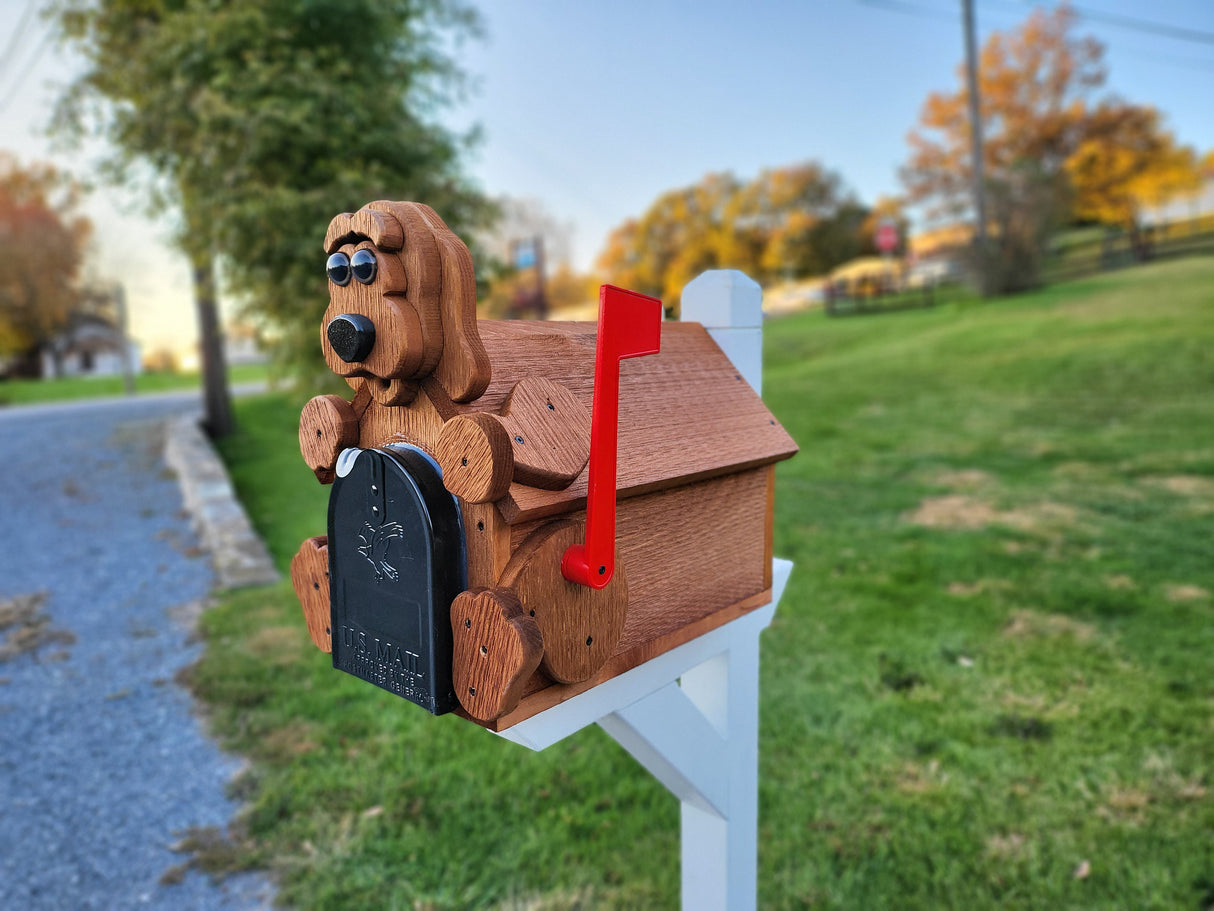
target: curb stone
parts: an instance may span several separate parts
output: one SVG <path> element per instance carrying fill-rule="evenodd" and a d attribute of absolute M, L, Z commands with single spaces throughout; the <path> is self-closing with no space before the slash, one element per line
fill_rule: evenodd
<path fill-rule="evenodd" d="M 278 582 L 279 575 L 263 542 L 254 530 L 233 489 L 225 467 L 195 417 L 178 417 L 165 422 L 164 454 L 167 463 L 177 476 L 186 510 L 190 513 L 193 526 L 203 545 L 211 555 L 217 578 L 216 589 L 223 590 Z"/>

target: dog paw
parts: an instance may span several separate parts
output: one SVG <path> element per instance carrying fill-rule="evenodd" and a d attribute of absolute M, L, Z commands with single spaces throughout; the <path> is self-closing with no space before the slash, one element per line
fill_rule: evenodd
<path fill-rule="evenodd" d="M 464 591 L 452 603 L 451 616 L 454 638 L 453 665 L 453 683 L 460 702 L 469 715 L 482 722 L 492 721 L 514 709 L 522 696 L 524 686 L 539 664 L 543 651 L 543 638 L 535 621 L 525 614 L 517 597 L 509 588 Z"/>
<path fill-rule="evenodd" d="M 320 536 L 306 539 L 291 562 L 290 571 L 291 580 L 301 605 L 310 637 L 319 650 L 327 653 L 331 652 L 329 567 L 327 537 Z"/>

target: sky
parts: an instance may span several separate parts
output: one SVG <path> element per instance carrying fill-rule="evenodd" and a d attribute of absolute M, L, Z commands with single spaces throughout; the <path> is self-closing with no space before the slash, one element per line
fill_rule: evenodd
<path fill-rule="evenodd" d="M 590 268 L 614 225 L 640 214 L 661 192 L 693 183 L 708 172 L 728 170 L 747 178 L 762 169 L 816 159 L 839 173 L 864 202 L 899 192 L 897 170 L 908 154 L 905 137 L 929 91 L 955 89 L 963 53 L 960 0 L 804 0 L 800 2 L 633 0 L 598 3 L 551 0 L 479 0 L 486 38 L 461 45 L 457 60 L 472 79 L 466 99 L 443 117 L 456 129 L 479 124 L 484 137 L 466 164 L 483 191 L 536 200 L 559 221 L 573 225 L 570 251 L 575 268 Z M 1179 139 L 1203 151 L 1214 148 L 1214 3 L 1209 0 L 1083 0 L 1079 28 L 1106 43 L 1109 90 L 1128 100 L 1158 106 Z M 121 189 L 99 187 L 85 207 L 96 227 L 91 269 L 97 276 L 126 282 L 134 335 L 149 349 L 189 345 L 194 335 L 188 276 L 182 257 L 166 245 L 168 229 L 139 216 L 139 200 Z M 47 26 L 33 16 L 11 53 L 8 45 L 29 2 L 0 0 L 0 146 L 24 160 L 49 159 L 86 178 L 102 148 L 56 152 L 44 134 L 49 110 L 60 87 L 79 71 L 79 63 L 43 39 Z M 975 0 L 980 42 L 990 31 L 1011 29 L 1038 4 L 1016 0 Z"/>

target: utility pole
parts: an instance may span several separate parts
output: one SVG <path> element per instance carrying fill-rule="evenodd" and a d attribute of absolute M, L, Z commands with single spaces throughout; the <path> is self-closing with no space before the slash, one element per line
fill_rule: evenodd
<path fill-rule="evenodd" d="M 542 235 L 537 235 L 534 240 L 535 253 L 536 287 L 535 292 L 536 306 L 536 318 L 542 320 L 548 318 L 548 303 L 546 295 L 546 265 L 543 239 Z"/>
<path fill-rule="evenodd" d="M 980 97 L 973 0 L 962 0 L 968 91 L 968 103 L 971 134 L 974 205 L 976 222 L 974 240 L 979 268 L 979 290 L 984 297 L 988 291 L 988 273 L 984 178 L 982 126 L 980 116 Z"/>
<path fill-rule="evenodd" d="M 114 297 L 117 313 L 118 325 L 122 346 L 122 358 L 124 391 L 127 396 L 135 395 L 134 372 L 134 365 L 132 361 L 132 343 L 129 336 L 128 313 L 124 286 L 120 283 L 115 286 Z"/>
<path fill-rule="evenodd" d="M 548 317 L 548 304 L 546 294 L 545 258 L 542 235 L 536 235 L 528 239 L 519 239 L 511 242 L 511 262 L 520 273 L 526 270 L 534 270 L 534 284 L 528 289 L 520 286 L 516 291 L 512 305 L 512 318 L 516 319 L 525 313 L 530 313 L 531 318 L 543 320 Z"/>

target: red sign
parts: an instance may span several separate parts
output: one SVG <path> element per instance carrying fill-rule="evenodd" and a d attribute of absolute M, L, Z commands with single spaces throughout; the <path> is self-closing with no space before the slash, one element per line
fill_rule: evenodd
<path fill-rule="evenodd" d="M 897 248 L 899 241 L 899 233 L 896 223 L 891 219 L 883 219 L 878 225 L 875 233 L 874 242 L 879 252 L 886 254 L 893 252 Z"/>

